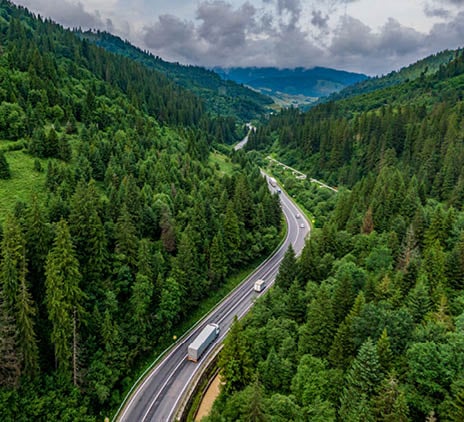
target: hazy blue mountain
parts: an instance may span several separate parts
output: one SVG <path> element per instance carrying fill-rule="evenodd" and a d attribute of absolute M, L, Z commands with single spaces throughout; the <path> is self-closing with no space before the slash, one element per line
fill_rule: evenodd
<path fill-rule="evenodd" d="M 303 104 L 313 102 L 319 98 L 341 90 L 348 86 L 367 79 L 367 75 L 320 67 L 308 69 L 303 68 L 285 69 L 280 69 L 273 67 L 221 68 L 216 66 L 213 70 L 226 80 L 232 80 L 250 87 L 264 94 L 269 95 L 279 102 L 284 103 Z"/>

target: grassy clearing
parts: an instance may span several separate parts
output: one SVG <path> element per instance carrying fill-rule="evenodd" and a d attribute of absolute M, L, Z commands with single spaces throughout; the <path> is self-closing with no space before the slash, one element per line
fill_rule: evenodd
<path fill-rule="evenodd" d="M 32 193 L 37 193 L 39 196 L 44 193 L 45 172 L 37 172 L 34 168 L 34 158 L 22 151 L 7 151 L 5 155 L 11 171 L 11 178 L 7 180 L 0 180 L 0 221 L 3 221 L 8 212 L 10 212 L 18 201 L 29 202 Z M 41 167 L 44 167 L 43 162 Z"/>
<path fill-rule="evenodd" d="M 232 175 L 237 166 L 231 162 L 229 157 L 217 151 L 210 152 L 210 161 L 211 165 L 217 169 L 221 174 L 225 174 Z"/>

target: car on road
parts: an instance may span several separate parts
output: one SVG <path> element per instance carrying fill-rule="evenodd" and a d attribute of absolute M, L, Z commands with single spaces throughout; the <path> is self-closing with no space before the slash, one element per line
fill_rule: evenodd
<path fill-rule="evenodd" d="M 304 223 L 301 223 L 299 227 L 302 228 L 304 228 L 305 227 Z"/>
<path fill-rule="evenodd" d="M 301 216 L 298 212 L 295 216 L 297 219 L 301 218 Z"/>

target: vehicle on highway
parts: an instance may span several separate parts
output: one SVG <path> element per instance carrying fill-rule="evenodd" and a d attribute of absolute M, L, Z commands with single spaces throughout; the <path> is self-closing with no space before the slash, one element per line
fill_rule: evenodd
<path fill-rule="evenodd" d="M 195 339 L 188 347 L 188 352 L 187 359 L 192 361 L 197 362 L 203 353 L 212 342 L 216 339 L 219 334 L 220 329 L 218 324 L 214 323 L 210 323 L 205 327 Z"/>
<path fill-rule="evenodd" d="M 295 216 L 297 219 L 301 218 L 301 216 L 298 212 Z"/>
<path fill-rule="evenodd" d="M 300 226 L 300 228 L 304 228 L 305 227 L 304 223 L 301 223 Z"/>
<path fill-rule="evenodd" d="M 258 279 L 254 284 L 254 291 L 259 292 L 263 291 L 266 286 L 266 284 L 265 280 L 261 279 Z"/>
<path fill-rule="evenodd" d="M 277 188 L 277 193 L 280 194 L 282 192 L 280 188 Z"/>
<path fill-rule="evenodd" d="M 276 179 L 272 177 L 269 177 L 269 182 L 271 186 L 276 187 L 277 185 Z"/>

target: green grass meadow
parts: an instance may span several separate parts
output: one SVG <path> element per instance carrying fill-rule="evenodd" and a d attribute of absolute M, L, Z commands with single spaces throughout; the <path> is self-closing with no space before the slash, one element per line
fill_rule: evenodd
<path fill-rule="evenodd" d="M 4 220 L 5 216 L 12 210 L 18 201 L 29 202 L 32 194 L 35 193 L 40 197 L 44 192 L 43 188 L 45 177 L 45 172 L 37 172 L 34 168 L 34 164 L 35 158 L 27 154 L 23 151 L 6 151 L 5 156 L 9 165 L 11 174 L 11 178 L 7 180 L 0 180 L 0 222 Z M 42 167 L 44 168 L 43 162 Z"/>

